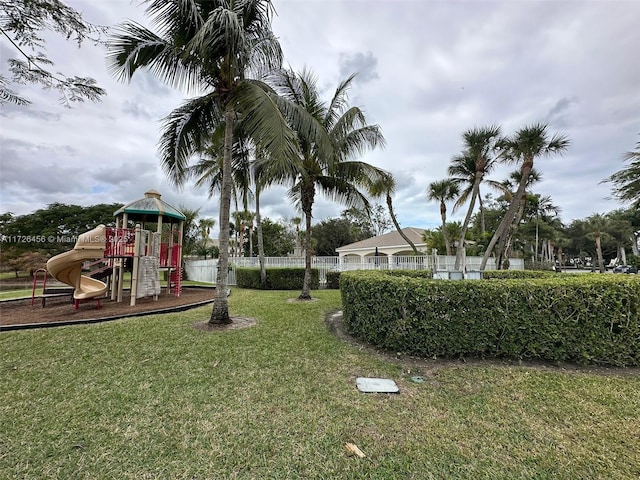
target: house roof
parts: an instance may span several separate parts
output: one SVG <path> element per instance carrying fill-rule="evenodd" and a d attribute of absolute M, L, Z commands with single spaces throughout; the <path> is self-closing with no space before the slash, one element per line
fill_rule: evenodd
<path fill-rule="evenodd" d="M 408 243 L 404 240 L 397 230 L 381 235 L 343 246 L 336 249 L 337 252 L 343 252 L 361 250 L 371 250 L 376 248 L 409 247 Z M 406 227 L 401 230 L 416 246 L 424 247 L 426 245 L 422 237 L 424 233 L 424 229 L 411 227 Z"/>

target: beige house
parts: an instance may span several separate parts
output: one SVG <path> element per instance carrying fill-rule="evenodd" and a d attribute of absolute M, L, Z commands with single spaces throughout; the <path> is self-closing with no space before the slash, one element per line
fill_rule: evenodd
<path fill-rule="evenodd" d="M 413 269 L 428 268 L 435 272 L 454 272 L 456 256 L 437 255 L 437 252 L 428 248 L 423 239 L 424 229 L 407 227 L 401 230 L 415 245 L 421 256 L 415 256 L 412 249 L 396 230 L 386 234 L 374 237 L 337 248 L 336 251 L 339 256 L 340 269 L 378 268 Z M 462 272 L 479 272 L 483 257 L 468 257 L 464 254 Z M 510 269 L 517 270 L 524 270 L 524 259 L 510 258 Z M 490 270 L 495 270 L 495 257 L 490 257 L 485 269 Z"/>
<path fill-rule="evenodd" d="M 385 234 L 367 239 L 337 248 L 336 251 L 342 261 L 348 262 L 349 257 L 360 260 L 365 257 L 386 256 L 396 256 L 413 255 L 414 253 L 411 247 L 402 237 L 397 230 Z M 427 248 L 423 239 L 424 229 L 410 227 L 402 228 L 402 231 L 414 244 L 419 252 L 427 254 Z"/>

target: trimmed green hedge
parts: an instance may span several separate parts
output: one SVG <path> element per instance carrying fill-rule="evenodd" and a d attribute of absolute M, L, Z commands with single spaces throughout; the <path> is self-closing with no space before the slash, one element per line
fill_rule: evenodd
<path fill-rule="evenodd" d="M 418 279 L 382 271 L 342 273 L 340 280 L 345 326 L 349 333 L 384 349 L 426 357 L 485 356 L 623 366 L 640 365 L 640 279 L 633 276 L 596 275 L 592 276 L 556 276 L 524 280 L 458 281 Z"/>
<path fill-rule="evenodd" d="M 304 268 L 296 267 L 275 267 L 266 269 L 266 290 L 293 290 L 302 289 L 304 278 Z M 261 289 L 260 272 L 260 268 L 242 268 L 236 268 L 236 283 L 239 288 L 257 289 Z M 319 270 L 316 268 L 311 268 L 311 289 L 316 291 L 319 287 Z"/>
<path fill-rule="evenodd" d="M 431 270 L 421 270 L 417 271 L 409 270 L 389 270 L 386 272 L 390 275 L 399 275 L 416 278 L 432 278 L 433 276 Z M 326 274 L 326 289 L 340 289 L 340 271 L 327 271 Z"/>
<path fill-rule="evenodd" d="M 385 273 L 388 275 L 397 277 L 414 278 L 429 279 L 433 278 L 433 274 L 432 274 L 431 270 L 426 269 L 424 270 L 387 270 Z"/>
<path fill-rule="evenodd" d="M 520 279 L 543 278 L 551 278 L 557 275 L 556 272 L 544 270 L 485 270 L 483 273 L 483 279 Z"/>
<path fill-rule="evenodd" d="M 339 271 L 327 271 L 326 274 L 326 288 L 329 289 L 339 289 L 340 281 L 340 276 L 341 272 Z"/>

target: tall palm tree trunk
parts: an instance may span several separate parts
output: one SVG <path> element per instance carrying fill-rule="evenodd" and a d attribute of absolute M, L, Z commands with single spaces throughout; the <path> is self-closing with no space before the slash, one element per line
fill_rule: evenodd
<path fill-rule="evenodd" d="M 476 177 L 468 210 L 462 225 L 457 247 L 456 250 L 456 257 L 454 269 L 459 272 L 462 267 L 462 260 L 465 249 L 465 240 L 467 231 L 475 205 L 476 200 L 478 196 L 479 186 L 482 179 L 482 173 L 476 173 Z"/>
<path fill-rule="evenodd" d="M 234 119 L 235 113 L 233 107 L 229 104 L 226 109 L 225 114 L 225 132 L 220 206 L 219 221 L 220 228 L 219 243 L 219 254 L 217 278 L 215 301 L 209 323 L 215 325 L 232 323 L 228 311 L 227 288 L 229 249 L 229 233 L 231 194 L 231 163 L 233 136 Z"/>
<path fill-rule="evenodd" d="M 305 271 L 302 292 L 298 298 L 301 300 L 311 300 L 311 296 L 310 292 L 311 288 L 311 256 L 312 252 L 311 237 L 312 207 L 315 194 L 315 189 L 313 185 L 304 183 L 302 185 L 301 199 L 302 209 L 305 216 L 305 224 L 306 228 L 305 235 Z"/>
<path fill-rule="evenodd" d="M 557 256 L 556 256 L 558 268 L 556 271 L 561 272 L 563 267 L 564 262 L 563 261 L 563 249 L 562 245 L 558 245 Z"/>
<path fill-rule="evenodd" d="M 451 247 L 448 233 L 446 225 L 446 206 L 444 202 L 441 202 L 440 207 L 440 211 L 442 222 L 442 232 L 445 244 L 446 252 L 447 256 L 451 256 Z"/>
<path fill-rule="evenodd" d="M 595 236 L 595 242 L 596 246 L 597 256 L 599 271 L 601 273 L 605 273 L 605 269 L 602 251 L 601 244 L 601 233 L 598 231 Z"/>
<path fill-rule="evenodd" d="M 483 237 L 486 231 L 486 224 L 485 211 L 483 203 L 482 197 L 479 191 L 478 192 L 478 198 L 480 215 L 481 233 Z"/>
<path fill-rule="evenodd" d="M 239 237 L 238 244 L 238 252 L 237 257 L 245 257 L 244 244 L 244 240 L 245 226 L 244 221 L 243 219 L 240 223 Z"/>
<path fill-rule="evenodd" d="M 481 264 L 480 270 L 484 270 L 489 258 L 499 239 L 504 239 L 505 243 L 508 230 L 513 222 L 520 204 L 520 200 L 524 194 L 527 181 L 533 167 L 533 159 L 527 159 L 523 164 L 521 170 L 521 180 L 518 189 L 514 195 L 507 211 L 492 238 L 484 254 Z M 500 266 L 497 262 L 496 269 L 500 269 Z"/>
<path fill-rule="evenodd" d="M 419 253 L 413 242 L 405 235 L 400 226 L 395 215 L 392 204 L 392 199 L 389 193 L 386 196 L 386 201 L 392 221 L 396 229 L 400 235 L 407 243 L 412 249 L 415 255 L 419 255 Z"/>
<path fill-rule="evenodd" d="M 514 220 L 510 226 L 504 239 L 500 239 L 497 249 L 497 263 L 501 266 L 503 265 L 503 261 L 510 258 L 513 245 L 513 238 L 523 217 L 526 201 L 526 190 L 520 200 L 520 201 L 518 210 Z"/>
<path fill-rule="evenodd" d="M 260 279 L 262 289 L 266 288 L 266 277 L 265 258 L 263 234 L 260 210 L 260 191 L 261 189 L 259 185 L 256 185 L 255 192 L 256 225 L 257 238 L 258 244 L 258 254 L 260 273 Z"/>

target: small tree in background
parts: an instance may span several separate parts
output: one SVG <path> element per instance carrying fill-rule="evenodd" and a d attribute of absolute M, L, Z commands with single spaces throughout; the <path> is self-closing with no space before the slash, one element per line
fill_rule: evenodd
<path fill-rule="evenodd" d="M 640 142 L 637 142 L 635 151 L 627 152 L 624 157 L 625 161 L 630 162 L 628 166 L 609 177 L 603 181 L 613 184 L 612 192 L 614 196 L 622 202 L 626 203 L 630 202 L 635 210 L 640 210 Z"/>
<path fill-rule="evenodd" d="M 59 91 L 61 103 L 68 107 L 72 103 L 86 100 L 97 101 L 107 92 L 97 86 L 95 80 L 89 77 L 67 76 L 53 71 L 54 62 L 43 52 L 46 44 L 41 32 L 52 31 L 58 33 L 66 39 L 75 41 L 79 48 L 86 39 L 98 41 L 105 28 L 92 25 L 84 20 L 80 13 L 59 0 L 1 0 L 0 5 L 0 33 L 8 39 L 18 57 L 8 59 L 11 80 L 0 74 L 0 105 L 9 103 L 19 105 L 29 105 L 30 101 L 12 90 L 12 84 L 40 84 L 45 90 L 53 89 Z"/>
<path fill-rule="evenodd" d="M 447 211 L 446 202 L 453 200 L 459 195 L 459 186 L 453 179 L 444 179 L 430 184 L 427 190 L 427 196 L 428 200 L 439 202 L 441 219 L 442 221 L 441 232 L 443 236 L 444 244 L 447 255 L 452 255 L 451 244 L 448 230 L 446 227 Z"/>

